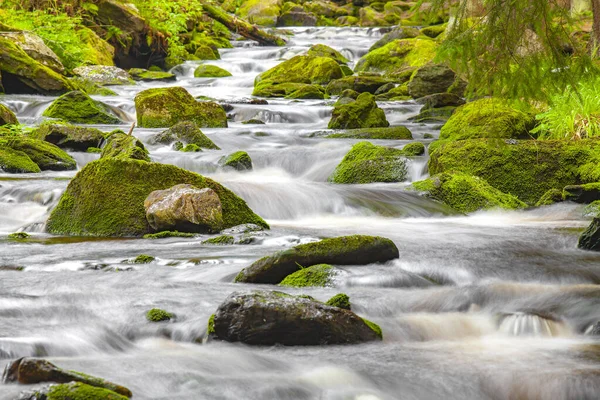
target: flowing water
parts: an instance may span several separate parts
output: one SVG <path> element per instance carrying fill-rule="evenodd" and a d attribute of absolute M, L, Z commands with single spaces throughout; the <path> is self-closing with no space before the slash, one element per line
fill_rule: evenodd
<path fill-rule="evenodd" d="M 564 203 L 536 210 L 508 212 L 489 211 L 461 217 L 436 203 L 404 190 L 406 185 L 427 175 L 425 156 L 410 160 L 410 177 L 406 183 L 338 186 L 327 183 L 327 177 L 355 141 L 318 139 L 310 133 L 327 128 L 333 101 L 269 99 L 269 105 L 248 104 L 256 75 L 318 43 L 329 44 L 354 62 L 384 33 L 378 29 L 340 28 L 298 28 L 286 48 L 255 47 L 246 42 L 235 42 L 236 48 L 221 50 L 222 60 L 209 62 L 232 71 L 232 78 L 193 79 L 194 61 L 174 68 L 178 82 L 195 96 L 207 96 L 233 105 L 229 128 L 202 130 L 224 150 L 198 153 L 175 152 L 166 147 L 148 146 L 155 161 L 174 164 L 216 179 L 243 197 L 273 227 L 248 245 L 215 246 L 201 245 L 203 238 L 158 240 L 57 238 L 43 233 L 45 220 L 75 172 L 51 172 L 33 175 L 0 174 L 0 367 L 16 357 L 39 355 L 63 367 L 101 376 L 129 387 L 138 399 L 600 399 L 600 341 L 587 333 L 600 318 L 600 254 L 576 250 L 577 235 L 587 223 L 580 206 Z M 230 283 L 238 271 L 260 257 L 283 248 L 324 237 L 359 233 L 390 237 L 400 249 L 400 258 L 382 265 L 344 267 L 335 288 L 284 289 L 291 293 L 307 293 L 323 301 L 339 292 L 349 293 L 355 312 L 382 325 L 384 342 L 350 346 L 302 347 L 254 347 L 224 343 L 197 344 L 213 311 L 232 291 L 274 287 Z M 420 110 L 414 102 L 381 103 L 391 124 L 407 124 L 417 140 L 427 143 L 424 133 L 438 134 L 437 126 L 412 124 L 407 120 Z M 52 97 L 9 95 L 0 98 L 27 124 L 36 124 Z M 115 88 L 118 97 L 97 97 L 115 108 L 126 122 L 124 130 L 135 120 L 133 97 L 141 90 L 166 84 L 145 83 Z M 241 149 L 252 155 L 254 171 L 243 173 L 219 170 L 218 161 L 222 155 Z M 176 313 L 175 322 L 152 325 L 145 320 L 145 312 L 155 306 Z M 131 265 L 123 261 L 143 253 L 158 257 L 151 265 Z M 31 232 L 34 239 L 23 243 L 6 240 L 7 233 L 20 230 Z M 24 387 L 0 384 L 0 399 L 13 399 Z M 135 134 L 144 142 L 161 130 L 135 129 Z M 80 168 L 99 156 L 74 153 Z M 263 120 L 265 125 L 240 124 L 251 117 Z M 407 141 L 373 141 L 401 148 Z"/>

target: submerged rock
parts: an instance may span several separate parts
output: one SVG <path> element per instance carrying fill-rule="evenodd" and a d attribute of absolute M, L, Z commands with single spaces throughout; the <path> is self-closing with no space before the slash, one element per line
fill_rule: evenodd
<path fill-rule="evenodd" d="M 171 320 L 174 316 L 173 314 L 161 309 L 155 308 L 153 308 L 146 313 L 146 319 L 150 322 L 160 322 L 167 321 Z"/>
<path fill-rule="evenodd" d="M 212 65 L 208 65 L 204 64 L 206 65 L 201 65 L 196 68 L 194 72 L 194 77 L 198 78 L 219 77 L 228 77 L 233 75 L 230 72 L 224 69 L 217 66 Z"/>
<path fill-rule="evenodd" d="M 257 291 L 249 293 L 233 292 L 218 308 L 213 318 L 214 338 L 231 342 L 240 342 L 253 345 L 270 345 L 279 344 L 292 346 L 297 345 L 356 344 L 370 341 L 381 340 L 381 334 L 365 321 L 352 312 L 338 307 L 333 307 L 304 296 L 294 296 L 280 292 Z"/>
<path fill-rule="evenodd" d="M 149 153 L 141 141 L 133 136 L 118 132 L 111 135 L 107 143 L 102 150 L 101 158 L 133 159 L 135 160 L 150 161 Z"/>
<path fill-rule="evenodd" d="M 219 162 L 220 165 L 238 170 L 239 171 L 252 170 L 253 168 L 252 161 L 250 157 L 247 152 L 243 151 L 237 151 L 227 156 L 222 158 Z"/>
<path fill-rule="evenodd" d="M 377 106 L 374 96 L 368 93 L 362 93 L 355 101 L 340 105 L 336 105 L 333 110 L 332 117 L 328 125 L 328 129 L 343 129 L 366 128 L 388 127 L 389 123 L 386 118 L 384 111 Z"/>
<path fill-rule="evenodd" d="M 186 90 L 181 87 L 170 87 L 166 88 L 147 89 L 137 94 L 135 98 L 135 104 L 137 115 L 137 122 L 139 127 L 156 128 L 164 127 L 168 128 L 180 122 L 189 121 L 196 123 L 198 127 L 227 127 L 227 117 L 223 108 L 216 103 L 209 101 L 203 102 L 199 102 Z"/>
<path fill-rule="evenodd" d="M 374 145 L 368 142 L 359 142 L 353 146 L 351 150 L 345 156 L 329 178 L 330 182 L 342 184 L 361 184 L 377 182 L 401 182 L 406 179 L 407 171 L 406 161 L 403 150 Z"/>
<path fill-rule="evenodd" d="M 0 126 L 5 125 L 16 124 L 14 125 L 19 124 L 19 122 L 15 114 L 6 106 L 2 104 L 0 104 Z"/>
<path fill-rule="evenodd" d="M 362 265 L 372 263 L 383 262 L 400 257 L 398 250 L 392 241 L 383 237 L 356 235 L 325 239 L 318 242 L 299 245 L 289 249 L 262 258 L 240 272 L 235 279 L 235 282 L 278 284 L 289 275 L 300 270 L 304 266 L 308 266 L 320 264 L 353 265 Z"/>
<path fill-rule="evenodd" d="M 146 210 L 146 217 L 150 226 L 156 231 L 173 230 L 185 232 L 216 232 L 222 230 L 223 219 L 221 202 L 216 192 L 209 188 L 200 189 L 188 184 L 179 184 L 165 190 L 159 190 L 151 192 L 143 203 Z"/>
<path fill-rule="evenodd" d="M 115 116 L 107 105 L 101 102 L 94 100 L 84 93 L 80 91 L 72 91 L 61 96 L 57 99 L 44 111 L 43 116 L 57 119 L 69 122 L 87 124 L 117 124 L 121 123 L 120 119 Z"/>
<path fill-rule="evenodd" d="M 596 251 L 600 251 L 600 218 L 594 218 L 593 220 L 586 230 L 580 235 L 578 242 L 578 248 L 586 250 Z"/>
<path fill-rule="evenodd" d="M 180 142 L 185 145 L 195 145 L 201 148 L 219 150 L 220 148 L 199 129 L 195 122 L 189 121 L 184 121 L 176 124 L 167 130 L 160 133 L 150 139 L 150 144 L 159 144 L 168 145 L 176 142 Z"/>
<path fill-rule="evenodd" d="M 58 122 L 44 122 L 39 127 L 29 134 L 30 136 L 53 144 L 61 148 L 76 151 L 86 151 L 91 147 L 99 147 L 104 138 L 103 132 L 98 129 L 94 128 L 78 126 L 66 123 Z"/>
<path fill-rule="evenodd" d="M 167 189 L 179 184 L 189 184 L 201 189 L 209 188 L 216 192 L 221 203 L 223 218 L 223 228 L 228 228 L 247 223 L 252 223 L 267 228 L 266 222 L 252 211 L 243 200 L 217 182 L 192 172 L 170 165 L 127 159 L 104 158 L 87 164 L 72 180 L 48 219 L 47 226 L 48 233 L 93 236 L 140 236 L 153 232 L 146 218 L 144 201 L 152 191 Z"/>
<path fill-rule="evenodd" d="M 81 66 L 73 69 L 73 73 L 78 76 L 95 83 L 100 86 L 111 85 L 128 85 L 135 84 L 128 72 L 120 68 L 114 66 L 96 65 L 89 65 L 87 66 Z"/>

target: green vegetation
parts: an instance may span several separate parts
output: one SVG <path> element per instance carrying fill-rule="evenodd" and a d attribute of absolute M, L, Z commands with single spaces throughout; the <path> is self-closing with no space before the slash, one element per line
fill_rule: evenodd
<path fill-rule="evenodd" d="M 355 72 L 371 72 L 382 73 L 391 76 L 399 76 L 403 74 L 409 73 L 426 64 L 435 57 L 436 51 L 437 43 L 428 38 L 423 39 L 419 38 L 407 39 L 395 40 L 377 49 L 370 52 L 358 61 L 355 68 Z"/>
<path fill-rule="evenodd" d="M 128 400 L 128 398 L 108 389 L 100 388 L 92 386 L 79 382 L 72 382 L 64 384 L 54 385 L 49 388 L 47 396 L 45 398 L 48 400 L 92 400 L 90 399 L 99 400 Z"/>
<path fill-rule="evenodd" d="M 333 266 L 326 264 L 319 264 L 304 268 L 303 268 L 298 271 L 291 274 L 281 281 L 280 286 L 297 287 L 326 287 L 332 285 L 335 274 L 335 270 Z"/>
<path fill-rule="evenodd" d="M 234 244 L 235 240 L 233 236 L 227 235 L 223 235 L 212 238 L 203 241 L 202 244 L 225 245 L 230 245 Z"/>
<path fill-rule="evenodd" d="M 223 158 L 219 162 L 219 164 L 225 167 L 229 167 L 238 170 L 238 171 L 251 170 L 253 169 L 252 161 L 250 157 L 247 152 L 243 151 L 237 151 Z"/>
<path fill-rule="evenodd" d="M 195 234 L 191 233 L 182 232 L 174 231 L 164 231 L 152 234 L 147 234 L 142 237 L 145 239 L 158 239 L 176 237 L 187 238 L 191 238 L 195 237 Z"/>
<path fill-rule="evenodd" d="M 173 314 L 161 309 L 155 308 L 153 308 L 146 313 L 146 319 L 151 322 L 160 322 L 167 321 L 171 320 L 174 316 Z"/>
<path fill-rule="evenodd" d="M 122 122 L 117 117 L 112 114 L 109 107 L 102 103 L 92 99 L 86 94 L 80 91 L 71 91 L 61 96 L 57 99 L 44 111 L 43 115 L 47 117 L 70 122 L 86 124 L 118 124 Z"/>
<path fill-rule="evenodd" d="M 30 236 L 28 233 L 24 232 L 15 232 L 17 233 L 12 233 L 8 235 L 8 239 L 15 240 L 22 240 L 30 238 Z"/>
<path fill-rule="evenodd" d="M 351 310 L 351 305 L 350 301 L 349 296 L 343 293 L 341 293 L 334 296 L 327 301 L 326 304 L 333 307 L 336 307 L 348 310 Z M 382 335 L 377 335 L 380 336 Z"/>
<path fill-rule="evenodd" d="M 379 325 L 376 324 L 364 318 L 362 318 L 362 320 L 369 328 L 375 332 L 380 339 L 381 340 L 383 340 L 382 330 Z"/>
<path fill-rule="evenodd" d="M 215 329 L 214 324 L 215 314 L 212 314 L 209 318 L 207 325 L 207 335 L 214 335 L 215 333 Z"/>
<path fill-rule="evenodd" d="M 199 151 L 193 148 L 187 148 L 191 145 L 200 148 L 220 150 L 220 148 L 200 130 L 195 122 L 189 121 L 184 121 L 176 124 L 167 130 L 153 137 L 150 141 L 153 145 L 158 143 L 166 145 L 174 143 L 174 147 L 176 150 L 187 151 Z"/>
<path fill-rule="evenodd" d="M 198 78 L 221 77 L 228 77 L 233 75 L 224 69 L 217 66 L 204 64 L 206 65 L 201 65 L 196 68 L 194 72 L 194 77 Z"/>
<path fill-rule="evenodd" d="M 367 128 L 375 128 L 388 127 L 389 123 L 386 118 L 384 111 L 377 106 L 374 96 L 368 93 L 361 93 L 356 100 L 343 104 L 336 104 L 333 111 L 331 120 L 328 125 L 328 129 L 344 129 Z"/>
<path fill-rule="evenodd" d="M 405 154 L 403 150 L 374 145 L 368 142 L 359 142 L 353 146 L 340 163 L 329 178 L 330 182 L 342 184 L 361 184 L 377 182 L 400 182 L 405 180 L 407 172 L 406 161 L 404 157 Z"/>
<path fill-rule="evenodd" d="M 132 263 L 137 264 L 147 264 L 153 262 L 155 259 L 155 257 L 149 255 L 143 254 L 141 254 L 131 261 Z"/>
<path fill-rule="evenodd" d="M 559 202 L 563 201 L 562 190 L 554 188 L 553 189 L 549 189 L 546 193 L 545 192 L 535 205 L 537 207 L 549 205 Z"/>
<path fill-rule="evenodd" d="M 425 147 L 423 143 L 419 142 L 413 142 L 408 144 L 402 148 L 403 153 L 407 156 L 419 156 L 424 154 L 425 152 Z"/>
<path fill-rule="evenodd" d="M 395 140 L 407 140 L 414 139 L 409 129 L 403 126 L 394 126 L 396 127 L 378 128 L 373 128 L 351 129 L 327 135 L 326 138 L 340 138 L 363 139 L 372 139 Z"/>
<path fill-rule="evenodd" d="M 132 159 L 146 161 L 150 161 L 149 153 L 141 141 L 134 136 L 121 133 L 116 133 L 111 135 L 107 143 L 102 150 L 101 157 L 102 158 Z"/>

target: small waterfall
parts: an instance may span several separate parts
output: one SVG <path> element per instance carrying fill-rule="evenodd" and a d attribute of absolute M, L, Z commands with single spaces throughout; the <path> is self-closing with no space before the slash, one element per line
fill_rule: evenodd
<path fill-rule="evenodd" d="M 570 330 L 560 321 L 533 314 L 521 313 L 512 314 L 501 316 L 498 329 L 502 333 L 513 336 L 530 336 L 543 337 L 566 336 L 570 335 Z"/>

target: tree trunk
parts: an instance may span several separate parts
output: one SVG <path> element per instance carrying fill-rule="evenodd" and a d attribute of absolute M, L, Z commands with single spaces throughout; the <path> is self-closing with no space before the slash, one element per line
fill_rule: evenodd
<path fill-rule="evenodd" d="M 270 34 L 243 20 L 228 14 L 218 7 L 203 3 L 202 7 L 204 12 L 211 18 L 219 22 L 224 25 L 230 30 L 248 39 L 257 41 L 261 46 L 282 46 L 286 44 L 285 40 L 278 36 Z"/>
<path fill-rule="evenodd" d="M 593 50 L 596 51 L 600 45 L 600 0 L 592 0 L 593 25 L 592 38 Z"/>

